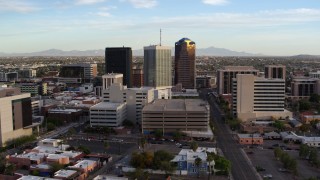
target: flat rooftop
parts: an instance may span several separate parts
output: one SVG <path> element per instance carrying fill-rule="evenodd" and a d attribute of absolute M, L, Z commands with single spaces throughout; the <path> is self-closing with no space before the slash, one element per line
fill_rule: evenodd
<path fill-rule="evenodd" d="M 101 102 L 93 106 L 91 106 L 91 109 L 99 109 L 103 110 L 105 109 L 114 110 L 118 108 L 118 107 L 123 105 L 127 103 L 119 103 L 105 102 Z"/>
<path fill-rule="evenodd" d="M 23 176 L 16 180 L 58 180 L 60 179 L 50 178 L 46 178 L 37 176 L 33 176 L 29 175 L 27 176 Z"/>
<path fill-rule="evenodd" d="M 220 70 L 225 71 L 253 71 L 251 70 L 255 71 L 259 71 L 252 66 L 226 66 L 222 69 Z"/>
<path fill-rule="evenodd" d="M 152 103 L 147 105 L 143 108 L 143 111 L 200 111 L 208 111 L 208 107 L 205 101 L 203 101 L 199 99 L 158 99 L 160 100 L 156 100 Z"/>
<path fill-rule="evenodd" d="M 76 173 L 78 172 L 75 170 L 67 170 L 61 169 L 63 170 L 60 170 L 54 173 L 55 178 L 56 177 L 60 177 L 67 178 L 75 174 Z"/>

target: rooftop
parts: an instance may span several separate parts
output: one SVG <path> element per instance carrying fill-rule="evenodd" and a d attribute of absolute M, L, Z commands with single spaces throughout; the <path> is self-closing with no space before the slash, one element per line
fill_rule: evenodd
<path fill-rule="evenodd" d="M 92 180 L 128 180 L 128 178 L 124 177 L 120 177 L 109 175 L 99 175 Z"/>
<path fill-rule="evenodd" d="M 71 176 L 76 173 L 78 172 L 74 170 L 67 170 L 61 169 L 63 170 L 60 170 L 54 173 L 55 178 L 56 177 L 60 177 L 67 178 Z"/>
<path fill-rule="evenodd" d="M 22 158 L 24 158 L 37 161 L 38 160 L 39 160 L 45 157 L 46 155 L 45 153 L 29 152 L 30 153 L 26 153 L 17 155 L 11 155 L 11 157 Z"/>
<path fill-rule="evenodd" d="M 222 69 L 219 70 L 222 71 L 220 70 L 224 71 L 257 71 L 257 72 L 259 71 L 252 66 L 226 66 Z"/>
<path fill-rule="evenodd" d="M 54 109 L 49 109 L 48 112 L 51 113 L 59 113 L 70 114 L 75 112 L 79 112 L 83 110 L 79 109 L 64 109 L 56 108 Z"/>
<path fill-rule="evenodd" d="M 261 138 L 263 137 L 259 134 L 238 134 L 238 137 L 241 138 Z"/>
<path fill-rule="evenodd" d="M 119 103 L 105 102 L 101 102 L 91 107 L 90 109 L 109 109 L 114 110 L 121 106 L 125 105 L 127 103 Z"/>
<path fill-rule="evenodd" d="M 76 164 L 73 166 L 68 166 L 71 167 L 76 168 L 80 168 L 84 169 L 88 167 L 89 166 L 94 165 L 92 164 L 96 163 L 96 161 L 90 160 L 85 159 L 85 160 L 80 161 Z"/>
<path fill-rule="evenodd" d="M 29 176 L 23 176 L 16 180 L 57 180 L 59 179 L 52 178 L 48 178 L 36 176 L 27 175 Z"/>
<path fill-rule="evenodd" d="M 208 111 L 208 108 L 206 102 L 199 99 L 158 99 L 160 100 L 156 100 L 152 103 L 147 105 L 143 108 L 143 111 L 197 111 L 201 112 L 204 111 Z"/>

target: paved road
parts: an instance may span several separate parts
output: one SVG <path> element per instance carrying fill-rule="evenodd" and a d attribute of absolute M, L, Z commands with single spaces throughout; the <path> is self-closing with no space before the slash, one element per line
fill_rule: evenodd
<path fill-rule="evenodd" d="M 217 141 L 217 145 L 222 151 L 227 159 L 229 159 L 232 163 L 232 168 L 231 172 L 234 179 L 237 180 L 250 180 L 261 179 L 261 177 L 257 174 L 255 170 L 249 163 L 250 163 L 241 150 L 240 146 L 237 144 L 229 128 L 224 122 L 221 117 L 221 113 L 219 109 L 217 104 L 215 103 L 213 98 L 208 98 L 208 101 L 211 106 L 211 121 L 213 122 L 216 129 Z"/>

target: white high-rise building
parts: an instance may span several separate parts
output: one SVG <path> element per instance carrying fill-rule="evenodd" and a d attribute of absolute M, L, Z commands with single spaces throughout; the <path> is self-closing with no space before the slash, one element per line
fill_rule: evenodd
<path fill-rule="evenodd" d="M 266 119 L 272 117 L 278 118 L 280 117 L 284 118 L 288 116 L 292 118 L 292 113 L 284 109 L 285 101 L 285 79 L 268 79 L 260 77 L 255 76 L 252 74 L 237 74 L 236 78 L 233 79 L 232 87 L 232 91 L 233 105 L 232 103 L 233 114 L 243 121 L 258 119 Z"/>

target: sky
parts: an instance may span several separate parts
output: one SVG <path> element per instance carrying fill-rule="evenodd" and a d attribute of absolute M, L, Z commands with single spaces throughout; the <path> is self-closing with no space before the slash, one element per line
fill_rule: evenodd
<path fill-rule="evenodd" d="M 188 37 L 196 42 L 197 48 L 206 48 L 211 46 L 233 50 L 268 55 L 288 55 L 307 54 L 320 55 L 320 0 L 314 0 L 0 0 L 0 52 L 8 53 L 23 52 L 35 52 L 49 49 L 74 50 L 84 50 L 103 49 L 107 47 L 127 46 L 136 49 L 141 49 L 145 46 L 159 44 L 160 39 L 159 30 L 162 29 L 162 44 L 173 47 L 175 42 L 184 37 Z"/>

